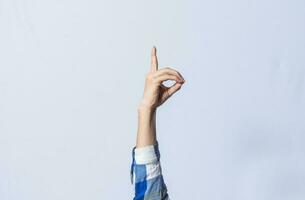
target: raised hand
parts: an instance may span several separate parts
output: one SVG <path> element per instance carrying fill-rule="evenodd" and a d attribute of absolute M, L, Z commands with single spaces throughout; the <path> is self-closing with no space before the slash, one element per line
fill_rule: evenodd
<path fill-rule="evenodd" d="M 155 109 L 159 106 L 161 105 L 170 97 L 181 88 L 181 87 L 185 82 L 185 81 L 181 74 L 177 71 L 169 67 L 166 67 L 162 69 L 158 69 L 158 62 L 156 52 L 156 47 L 153 47 L 151 51 L 151 67 L 149 72 L 146 76 L 145 82 L 144 93 L 141 101 L 139 107 L 145 107 L 151 109 Z M 176 82 L 175 84 L 170 87 L 167 87 L 161 83 L 168 80 L 172 80 Z"/>

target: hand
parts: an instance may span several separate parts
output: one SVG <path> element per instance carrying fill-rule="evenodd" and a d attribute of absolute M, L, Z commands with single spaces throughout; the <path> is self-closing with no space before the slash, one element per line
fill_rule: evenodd
<path fill-rule="evenodd" d="M 153 47 L 151 53 L 151 65 L 150 72 L 146 75 L 144 91 L 143 97 L 140 103 L 139 108 L 143 108 L 143 107 L 151 109 L 155 109 L 159 106 L 161 105 L 170 97 L 181 88 L 185 81 L 181 74 L 177 71 L 168 67 L 158 70 L 158 62 L 156 53 L 156 49 L 157 48 Z M 175 84 L 170 87 L 167 87 L 162 84 L 163 81 L 167 81 L 168 80 L 174 80 Z"/>

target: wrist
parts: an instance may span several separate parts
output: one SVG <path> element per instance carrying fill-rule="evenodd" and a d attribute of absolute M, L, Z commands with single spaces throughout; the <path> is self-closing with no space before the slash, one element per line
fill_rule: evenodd
<path fill-rule="evenodd" d="M 142 116 L 152 116 L 156 113 L 156 109 L 151 107 L 141 106 L 139 106 L 137 110 L 139 115 Z"/>
<path fill-rule="evenodd" d="M 138 112 L 152 113 L 155 112 L 157 108 L 153 106 L 148 104 L 142 100 L 138 106 L 138 110 L 137 108 Z"/>
<path fill-rule="evenodd" d="M 148 123 L 152 125 L 153 124 L 156 117 L 156 115 L 157 109 L 149 106 L 143 106 L 143 105 L 138 107 L 138 111 L 139 123 L 140 121 L 142 125 L 144 123 Z"/>

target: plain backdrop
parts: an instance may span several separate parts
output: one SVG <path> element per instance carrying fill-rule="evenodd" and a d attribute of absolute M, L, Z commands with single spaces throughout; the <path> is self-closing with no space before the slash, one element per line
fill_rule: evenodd
<path fill-rule="evenodd" d="M 157 111 L 157 129 L 164 177 L 172 200 L 302 200 L 305 196 L 305 0 L 230 0 L 203 1 L 187 0 L 155 1 L 51 0 L 0 0 L 0 200 L 131 200 L 133 196 L 133 186 L 130 181 L 131 150 L 135 143 L 137 124 L 137 106 L 144 90 L 144 77 L 150 66 L 150 51 L 153 45 L 157 45 L 160 69 L 167 66 L 177 69 L 186 79 L 185 85 Z"/>

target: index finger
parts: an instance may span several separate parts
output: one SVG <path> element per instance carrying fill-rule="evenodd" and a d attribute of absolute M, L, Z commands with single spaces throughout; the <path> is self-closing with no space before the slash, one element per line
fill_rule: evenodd
<path fill-rule="evenodd" d="M 158 62 L 156 52 L 157 51 L 155 46 L 154 45 L 151 51 L 151 71 L 154 72 L 152 71 L 157 71 L 158 69 Z"/>

